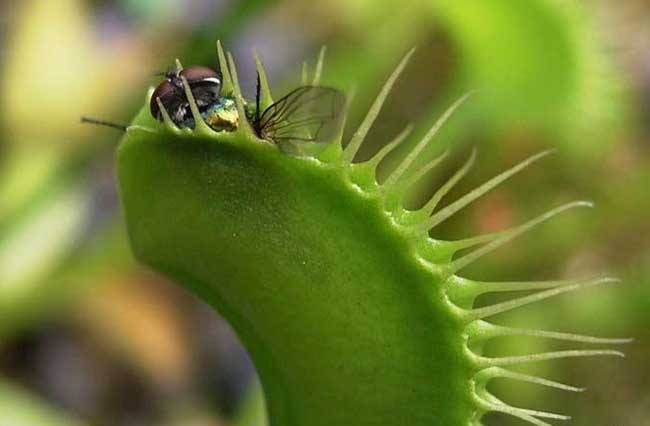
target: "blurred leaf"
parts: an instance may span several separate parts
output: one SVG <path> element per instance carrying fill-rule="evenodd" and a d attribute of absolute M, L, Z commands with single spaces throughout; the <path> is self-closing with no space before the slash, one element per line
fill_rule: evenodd
<path fill-rule="evenodd" d="M 152 281 L 153 277 L 136 271 L 108 272 L 94 278 L 94 291 L 85 292 L 78 302 L 76 310 L 80 317 L 80 322 L 105 348 L 118 355 L 138 370 L 147 375 L 151 382 L 164 389 L 183 389 L 190 381 L 192 371 L 191 340 L 188 335 L 190 326 L 176 294 L 163 286 L 161 282 Z"/>
<path fill-rule="evenodd" d="M 482 120 L 494 129 L 520 125 L 550 131 L 559 138 L 558 142 L 568 141 L 579 149 L 593 149 L 611 141 L 602 134 L 604 130 L 611 132 L 620 121 L 622 112 L 622 97 L 620 71 L 617 75 L 609 57 L 605 55 L 604 41 L 596 26 L 591 10 L 581 4 L 551 0 L 533 0 L 525 2 L 514 2 L 507 0 L 490 0 L 485 2 L 465 1 L 444 1 L 431 3 L 455 44 L 460 61 L 457 71 L 460 88 L 482 90 L 483 94 L 476 97 L 483 103 Z"/>
<path fill-rule="evenodd" d="M 265 401 L 262 387 L 259 381 L 255 380 L 249 388 L 248 394 L 242 404 L 234 421 L 234 426 L 268 426 L 268 421 L 266 411 Z"/>
<path fill-rule="evenodd" d="M 79 120 L 79 110 L 90 109 L 97 95 L 97 64 L 92 42 L 92 34 L 84 13 L 83 0 L 65 0 L 54 2 L 46 0 L 30 0 L 21 4 L 7 41 L 7 54 L 4 75 L 1 88 L 4 94 L 2 98 L 5 119 L 14 138 L 13 143 L 30 144 L 48 141 L 38 139 L 44 135 L 61 135 Z"/>
<path fill-rule="evenodd" d="M 44 280 L 50 273 L 53 267 L 59 264 L 80 237 L 80 232 L 88 210 L 88 194 L 83 187 L 72 186 L 67 188 L 61 188 L 59 193 L 55 190 L 50 198 L 29 218 L 24 218 L 22 225 L 10 229 L 0 242 L 0 310 L 7 310 L 5 306 L 15 304 L 35 289 L 31 286 Z"/>
<path fill-rule="evenodd" d="M 148 62 L 151 54 L 143 40 L 128 40 L 112 52 L 97 41 L 83 0 L 65 0 L 54 2 L 47 0 L 29 0 L 20 4 L 7 36 L 5 51 L 4 75 L 0 87 L 4 94 L 0 102 L 7 131 L 7 142 L 15 147 L 35 146 L 54 144 L 63 151 L 71 149 L 68 142 L 96 132 L 91 126 L 80 126 L 79 116 L 102 111 L 110 111 L 123 105 L 117 101 L 130 95 L 133 83 L 141 84 L 143 77 L 152 71 L 141 65 Z"/>
<path fill-rule="evenodd" d="M 82 423 L 58 411 L 24 390 L 3 380 L 0 379 L 0 424 L 4 426 L 81 426 Z"/>
<path fill-rule="evenodd" d="M 104 282 L 101 277 L 131 268 L 133 264 L 124 229 L 110 222 L 83 244 L 66 247 L 67 239 L 53 241 L 49 254 L 56 254 L 57 262 L 50 263 L 47 270 L 38 264 L 33 267 L 41 273 L 28 280 L 21 274 L 11 278 L 18 280 L 15 288 L 8 287 L 0 292 L 8 294 L 0 296 L 0 309 L 2 313 L 0 324 L 0 345 L 4 343 L 8 337 L 27 327 L 38 325 L 37 321 L 68 306 L 72 301 L 82 296 L 84 291 L 91 291 Z M 23 261 L 29 276 L 29 262 L 36 261 L 37 257 L 28 256 Z M 13 255 L 0 249 L 0 256 L 5 257 L 10 261 Z M 45 255 L 45 251 L 37 250 L 37 255 Z M 62 254 L 62 248 L 66 248 L 65 254 Z"/>
<path fill-rule="evenodd" d="M 406 71 L 410 79 L 402 79 L 396 87 L 397 93 L 421 93 L 423 81 L 450 78 L 439 93 L 432 93 L 428 102 L 408 109 L 412 120 L 419 114 L 426 116 L 430 125 L 448 104 L 470 90 L 480 90 L 439 138 L 442 144 L 449 140 L 457 140 L 460 129 L 480 128 L 480 139 L 490 141 L 512 130 L 527 129 L 534 134 L 547 136 L 549 142 L 569 146 L 576 153 L 606 148 L 612 141 L 611 136 L 626 119 L 627 109 L 622 72 L 613 65 L 613 58 L 605 53 L 606 45 L 595 21 L 593 10 L 581 4 L 550 0 L 532 0 L 525 2 L 513 2 L 509 0 L 490 0 L 479 2 L 471 0 L 417 1 L 409 3 L 409 7 L 394 7 L 393 3 L 379 0 L 372 2 L 360 2 L 351 8 L 341 7 L 341 22 L 345 25 L 333 40 L 324 76 L 327 82 L 346 88 L 355 83 L 360 85 L 353 108 L 352 124 L 360 119 L 357 109 L 362 112 L 378 90 L 376 86 L 404 52 L 414 45 L 424 47 L 412 60 L 426 63 L 426 68 L 412 63 L 409 68 L 418 69 L 422 76 Z M 377 126 L 382 128 L 382 143 L 406 124 L 393 122 L 389 129 L 384 124 L 396 115 L 407 121 L 400 107 L 380 116 Z M 449 51 L 429 49 L 435 39 Z M 409 100 L 394 96 L 393 105 L 406 105 Z M 409 84 L 421 89 L 411 90 Z"/>

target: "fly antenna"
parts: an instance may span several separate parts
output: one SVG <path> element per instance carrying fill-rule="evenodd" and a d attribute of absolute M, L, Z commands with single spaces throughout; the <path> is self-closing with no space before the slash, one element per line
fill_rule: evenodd
<path fill-rule="evenodd" d="M 112 128 L 126 132 L 128 126 L 120 124 L 88 117 L 82 116 L 80 121 L 83 123 L 96 125 L 108 127 Z"/>

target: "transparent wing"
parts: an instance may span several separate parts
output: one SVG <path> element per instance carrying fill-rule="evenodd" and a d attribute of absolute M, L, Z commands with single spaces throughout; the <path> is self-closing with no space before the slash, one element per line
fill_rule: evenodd
<path fill-rule="evenodd" d="M 333 88 L 312 86 L 301 86 L 268 107 L 263 112 L 256 127 L 260 137 L 277 141 L 318 142 L 330 142 L 341 128 L 345 97 L 343 93 Z"/>

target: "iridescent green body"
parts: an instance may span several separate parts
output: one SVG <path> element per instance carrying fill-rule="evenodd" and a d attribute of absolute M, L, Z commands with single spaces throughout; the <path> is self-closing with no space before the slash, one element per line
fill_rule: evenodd
<path fill-rule="evenodd" d="M 231 132 L 237 130 L 240 121 L 239 116 L 234 98 L 231 96 L 221 96 L 218 100 L 208 108 L 201 112 L 201 119 L 216 132 L 224 131 Z M 195 119 L 191 117 L 178 125 L 183 128 L 193 128 L 195 125 Z"/>
<path fill-rule="evenodd" d="M 225 96 L 219 98 L 219 102 L 214 104 L 206 111 L 202 115 L 208 125 L 216 131 L 233 131 L 237 129 L 239 125 L 239 117 L 234 98 Z"/>

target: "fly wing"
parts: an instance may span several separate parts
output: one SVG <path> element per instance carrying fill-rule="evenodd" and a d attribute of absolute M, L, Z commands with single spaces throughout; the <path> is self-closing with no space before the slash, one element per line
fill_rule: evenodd
<path fill-rule="evenodd" d="M 345 98 L 344 94 L 338 90 L 326 87 L 310 86 L 301 86 L 268 107 L 263 112 L 256 127 L 260 137 L 278 142 L 283 141 L 310 142 L 329 142 L 336 136 L 341 128 Z"/>

